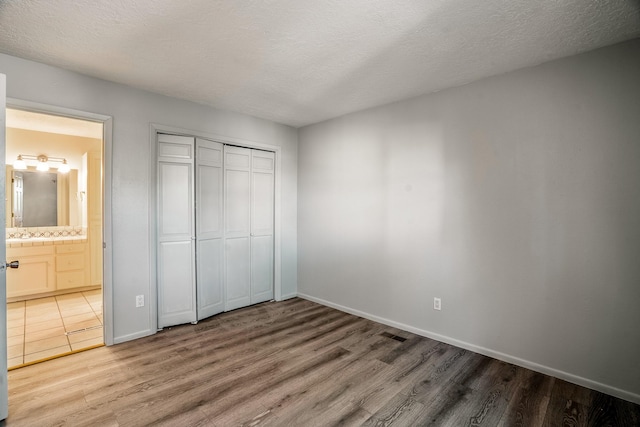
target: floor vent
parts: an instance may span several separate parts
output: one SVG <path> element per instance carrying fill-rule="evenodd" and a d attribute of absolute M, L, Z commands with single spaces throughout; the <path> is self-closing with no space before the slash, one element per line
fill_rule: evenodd
<path fill-rule="evenodd" d="M 97 325 L 91 327 L 79 329 L 78 330 L 70 331 L 66 332 L 65 335 L 67 335 L 67 336 L 83 332 L 90 330 L 98 329 L 102 329 L 103 326 L 101 325 Z"/>
<path fill-rule="evenodd" d="M 400 342 L 402 342 L 406 341 L 406 338 L 400 336 L 394 335 L 388 332 L 384 332 L 380 334 L 382 335 L 382 336 L 396 340 Z"/>

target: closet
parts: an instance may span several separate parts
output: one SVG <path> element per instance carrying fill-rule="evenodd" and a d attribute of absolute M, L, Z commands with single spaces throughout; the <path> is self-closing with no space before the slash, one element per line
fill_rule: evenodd
<path fill-rule="evenodd" d="M 158 328 L 185 323 L 194 322 L 218 313 L 273 299 L 274 229 L 274 188 L 275 154 L 272 152 L 227 145 L 199 138 L 164 134 L 157 134 L 157 250 Z"/>

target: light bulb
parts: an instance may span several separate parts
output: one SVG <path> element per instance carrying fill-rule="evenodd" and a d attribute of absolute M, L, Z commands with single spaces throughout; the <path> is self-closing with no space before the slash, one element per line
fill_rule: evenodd
<path fill-rule="evenodd" d="M 39 161 L 36 167 L 37 170 L 43 172 L 47 172 L 49 169 L 49 165 L 47 161 Z"/>
<path fill-rule="evenodd" d="M 16 160 L 13 164 L 13 168 L 16 170 L 26 170 L 27 168 L 27 166 L 25 162 L 22 158 L 22 155 L 18 155 L 17 159 Z"/>
<path fill-rule="evenodd" d="M 70 171 L 70 167 L 67 163 L 66 159 L 63 159 L 63 161 L 61 165 L 57 169 L 59 173 L 67 173 Z"/>

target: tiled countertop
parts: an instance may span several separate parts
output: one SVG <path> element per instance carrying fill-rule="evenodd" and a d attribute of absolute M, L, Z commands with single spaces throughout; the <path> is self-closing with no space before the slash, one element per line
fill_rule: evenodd
<path fill-rule="evenodd" d="M 88 237 L 84 236 L 61 236 L 59 237 L 51 237 L 29 238 L 14 238 L 6 239 L 6 243 L 8 247 L 27 247 L 31 246 L 54 245 L 65 244 L 82 243 L 86 243 Z"/>

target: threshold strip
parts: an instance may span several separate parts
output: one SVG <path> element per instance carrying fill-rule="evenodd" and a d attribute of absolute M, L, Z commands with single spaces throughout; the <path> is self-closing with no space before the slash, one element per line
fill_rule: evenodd
<path fill-rule="evenodd" d="M 83 332 L 90 330 L 98 329 L 102 329 L 103 327 L 103 325 L 98 325 L 90 327 L 89 327 L 76 330 L 67 332 L 65 332 L 65 336 L 66 334 L 67 336 Z"/>

